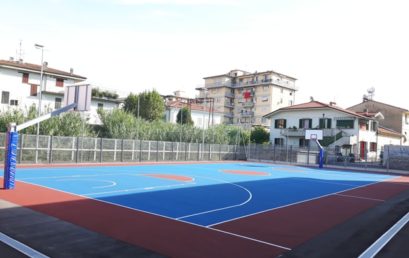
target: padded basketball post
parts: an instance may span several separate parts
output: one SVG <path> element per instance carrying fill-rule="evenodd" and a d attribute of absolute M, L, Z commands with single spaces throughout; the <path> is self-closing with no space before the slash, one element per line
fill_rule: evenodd
<path fill-rule="evenodd" d="M 14 189 L 15 185 L 15 176 L 17 160 L 17 153 L 18 137 L 18 133 L 16 130 L 16 124 L 14 123 L 10 123 L 6 134 L 5 154 L 4 173 L 4 180 L 3 185 L 4 189 Z"/>

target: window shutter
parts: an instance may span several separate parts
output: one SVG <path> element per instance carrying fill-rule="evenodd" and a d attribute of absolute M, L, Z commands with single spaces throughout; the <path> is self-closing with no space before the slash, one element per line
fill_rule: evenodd
<path fill-rule="evenodd" d="M 332 119 L 327 119 L 327 128 L 332 128 L 331 121 L 332 123 Z"/>
<path fill-rule="evenodd" d="M 278 128 L 278 120 L 276 118 L 275 123 L 275 128 Z"/>
<path fill-rule="evenodd" d="M 299 127 L 300 129 L 303 128 L 302 123 L 303 120 L 301 119 L 299 119 Z"/>
<path fill-rule="evenodd" d="M 325 119 L 319 119 L 319 127 L 320 129 L 325 128 Z"/>
<path fill-rule="evenodd" d="M 312 127 L 312 119 L 309 119 L 309 129 L 313 128 Z"/>
<path fill-rule="evenodd" d="M 286 121 L 286 119 L 284 119 L 284 124 L 283 122 L 284 126 L 283 128 L 287 128 Z"/>

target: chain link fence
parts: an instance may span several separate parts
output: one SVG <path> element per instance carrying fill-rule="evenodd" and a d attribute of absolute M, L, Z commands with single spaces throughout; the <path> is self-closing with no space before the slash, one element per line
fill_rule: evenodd
<path fill-rule="evenodd" d="M 19 164 L 48 163 L 81 163 L 114 162 L 144 162 L 148 161 L 152 162 L 167 161 L 208 161 L 231 160 L 242 160 L 246 159 L 244 147 L 233 145 L 179 142 L 152 141 L 133 139 L 117 139 L 82 137 L 48 136 L 40 135 L 37 143 L 37 135 L 25 135 L 23 134 L 19 136 L 19 142 L 17 158 Z M 4 151 L 5 135 L 3 132 L 0 136 L 0 159 L 4 162 Z"/>

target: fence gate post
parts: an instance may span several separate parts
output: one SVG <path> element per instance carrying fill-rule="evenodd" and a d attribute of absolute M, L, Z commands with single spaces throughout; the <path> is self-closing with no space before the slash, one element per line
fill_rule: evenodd
<path fill-rule="evenodd" d="M 156 161 L 160 160 L 159 159 L 159 142 L 157 139 L 156 144 Z"/>
<path fill-rule="evenodd" d="M 273 162 L 276 162 L 276 146 L 274 143 L 273 148 Z"/>
<path fill-rule="evenodd" d="M 139 142 L 140 141 L 139 156 L 139 162 L 143 161 L 142 160 L 142 144 L 143 142 L 140 138 Z"/>

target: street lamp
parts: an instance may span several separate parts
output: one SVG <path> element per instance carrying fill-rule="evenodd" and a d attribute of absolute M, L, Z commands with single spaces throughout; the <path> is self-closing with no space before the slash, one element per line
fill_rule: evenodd
<path fill-rule="evenodd" d="M 43 59 L 44 55 L 44 46 L 39 44 L 36 44 L 34 45 L 36 49 L 41 49 L 41 61 L 40 80 L 40 88 L 38 96 L 38 107 L 37 114 L 38 118 L 41 114 L 42 90 L 43 81 L 44 63 Z M 39 139 L 39 135 L 40 123 L 37 123 L 36 143 L 36 147 L 35 160 L 36 164 L 38 161 L 38 151 Z"/>

